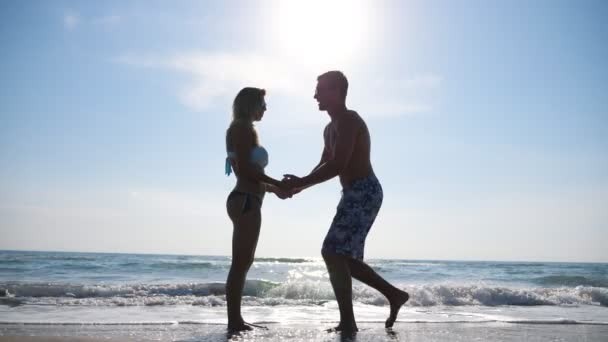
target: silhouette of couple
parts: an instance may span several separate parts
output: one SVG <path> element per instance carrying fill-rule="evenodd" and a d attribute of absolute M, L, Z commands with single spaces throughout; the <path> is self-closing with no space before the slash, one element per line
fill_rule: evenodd
<path fill-rule="evenodd" d="M 237 94 L 233 104 L 233 119 L 226 133 L 226 172 L 228 176 L 233 169 L 237 179 L 236 187 L 227 197 L 227 212 L 233 224 L 232 261 L 226 284 L 226 293 L 229 331 L 251 330 L 254 325 L 245 322 L 241 315 L 241 300 L 246 275 L 253 262 L 261 225 L 261 209 L 265 193 L 270 192 L 282 199 L 288 198 L 309 187 L 339 176 L 343 191 L 335 216 L 323 243 L 321 251 L 339 307 L 340 319 L 338 326 L 329 330 L 348 332 L 357 332 L 352 302 L 352 277 L 376 289 L 385 296 L 390 304 L 390 314 L 384 325 L 388 328 L 393 326 L 400 308 L 409 298 L 408 294 L 390 284 L 363 261 L 365 239 L 377 215 L 383 200 L 382 188 L 373 171 L 370 159 L 370 134 L 364 121 L 357 112 L 347 109 L 345 102 L 349 82 L 341 71 L 330 71 L 318 76 L 314 98 L 318 103 L 319 110 L 327 112 L 331 120 L 324 130 L 324 147 L 320 161 L 307 176 L 300 177 L 288 174 L 280 181 L 263 174 L 268 161 L 268 153 L 260 144 L 253 122 L 261 120 L 266 110 L 265 89 L 245 87 Z"/>

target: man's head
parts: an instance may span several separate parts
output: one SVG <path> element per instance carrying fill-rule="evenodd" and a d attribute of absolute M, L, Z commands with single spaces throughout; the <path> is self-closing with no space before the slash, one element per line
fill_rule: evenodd
<path fill-rule="evenodd" d="M 317 84 L 314 97 L 318 102 L 319 110 L 330 110 L 335 108 L 344 107 L 348 89 L 348 81 L 345 75 L 340 71 L 329 71 L 317 77 Z"/>

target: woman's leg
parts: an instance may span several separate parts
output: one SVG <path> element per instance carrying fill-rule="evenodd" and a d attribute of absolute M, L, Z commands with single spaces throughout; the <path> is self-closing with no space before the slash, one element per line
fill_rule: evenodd
<path fill-rule="evenodd" d="M 228 212 L 233 224 L 232 255 L 232 262 L 226 283 L 226 294 L 228 317 L 228 330 L 249 330 L 251 328 L 245 324 L 241 314 L 241 301 L 246 275 L 250 267 L 253 262 L 259 236 L 261 224 L 261 217 L 260 208 L 258 203 L 253 203 L 251 208 L 245 212 L 241 213 L 245 196 L 239 196 L 227 202 L 227 206 Z"/>

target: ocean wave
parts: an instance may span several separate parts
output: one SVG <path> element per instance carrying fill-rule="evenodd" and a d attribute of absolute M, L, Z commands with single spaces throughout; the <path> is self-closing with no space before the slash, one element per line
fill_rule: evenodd
<path fill-rule="evenodd" d="M 225 283 L 193 283 L 171 284 L 133 284 L 111 285 L 94 285 L 50 283 L 14 283 L 0 284 L 0 293 L 7 297 L 29 297 L 33 298 L 48 297 L 91 298 L 126 297 L 180 296 L 192 295 L 196 296 L 225 295 Z M 247 296 L 261 296 L 271 288 L 278 286 L 277 283 L 261 280 L 247 280 L 245 286 L 243 294 Z"/>
<path fill-rule="evenodd" d="M 210 306 L 225 305 L 225 284 L 217 283 L 150 284 L 94 285 L 30 283 L 18 283 L 0 284 L 1 304 L 14 306 L 24 304 L 53 305 L 94 305 L 143 306 L 160 305 L 195 305 Z M 470 305 L 493 306 L 509 305 L 517 306 L 558 305 L 568 306 L 577 305 L 591 305 L 608 306 L 608 289 L 590 286 L 538 288 L 499 287 L 476 285 L 439 285 L 407 286 L 403 289 L 410 293 L 410 299 L 406 305 L 419 307 L 440 306 L 459 306 Z M 295 281 L 280 283 L 261 280 L 249 280 L 245 283 L 243 304 L 253 306 L 266 305 L 270 306 L 283 305 L 319 305 L 336 299 L 328 281 Z M 361 285 L 355 285 L 353 289 L 353 299 L 360 303 L 379 306 L 388 305 L 386 299 L 374 289 Z"/>
<path fill-rule="evenodd" d="M 222 263 L 202 261 L 185 261 L 177 260 L 175 261 L 164 261 L 153 263 L 148 265 L 140 263 L 132 263 L 134 262 L 120 264 L 123 267 L 148 267 L 161 270 L 182 270 L 186 271 L 190 270 L 195 271 L 210 269 L 216 270 L 221 269 L 227 269 L 231 266 L 229 262 L 222 262 Z M 254 262 L 257 263 L 298 264 L 314 262 L 314 260 L 303 259 L 299 258 L 255 258 Z"/>
<path fill-rule="evenodd" d="M 411 293 L 410 305 L 419 306 L 449 305 L 453 306 L 466 305 L 474 305 L 495 306 L 504 305 L 525 306 L 548 305 L 595 305 L 608 306 L 608 289 L 595 287 L 584 286 L 552 288 L 516 288 L 481 286 L 474 285 L 462 286 L 433 285 L 415 287 Z"/>
<path fill-rule="evenodd" d="M 51 254 L 35 253 L 31 254 L 27 253 L 23 254 L 19 253 L 0 253 L 0 262 L 6 262 L 19 261 L 25 263 L 27 263 L 38 260 L 50 261 L 48 260 L 57 261 L 94 261 L 100 259 L 96 256 L 89 255 L 57 254 Z"/>
<path fill-rule="evenodd" d="M 95 261 L 99 259 L 99 258 L 94 256 L 74 255 L 42 255 L 38 257 L 41 259 L 49 260 L 64 261 Z"/>
<path fill-rule="evenodd" d="M 604 279 L 581 276 L 555 275 L 550 276 L 546 276 L 534 278 L 531 281 L 540 285 L 553 286 L 581 286 L 604 287 L 608 287 L 608 279 Z"/>
<path fill-rule="evenodd" d="M 429 262 L 417 261 L 395 260 L 373 259 L 369 261 L 369 265 L 374 267 L 381 266 L 405 267 L 434 267 L 445 266 L 445 262 Z"/>
<path fill-rule="evenodd" d="M 507 268 L 526 267 L 524 268 L 533 267 L 546 267 L 547 265 L 543 263 L 538 262 L 526 263 L 520 263 L 514 262 L 516 263 L 490 263 L 488 266 L 496 268 Z"/>
<path fill-rule="evenodd" d="M 31 261 L 18 258 L 0 258 L 0 265 L 15 265 L 19 266 L 29 263 Z"/>
<path fill-rule="evenodd" d="M 226 266 L 208 262 L 160 262 L 149 265 L 150 267 L 155 268 L 166 270 L 191 270 L 212 269 L 219 269 L 226 268 Z"/>
<path fill-rule="evenodd" d="M 301 258 L 265 258 L 261 257 L 263 258 L 256 258 L 255 257 L 254 262 L 259 262 L 280 263 L 301 263 L 314 262 L 314 260 L 305 259 Z"/>

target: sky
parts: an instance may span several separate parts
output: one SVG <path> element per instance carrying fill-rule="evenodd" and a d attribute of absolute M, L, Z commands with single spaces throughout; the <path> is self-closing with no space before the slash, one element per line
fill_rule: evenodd
<path fill-rule="evenodd" d="M 575 261 L 608 262 L 608 109 L 608 4 L 604 1 L 280 1 L 1 1 L 0 15 L 0 249 L 214 255 L 229 255 L 232 227 L 225 210 L 225 200 L 236 179 L 224 175 L 225 135 L 234 96 L 245 85 L 267 89 L 268 112 L 256 127 L 271 159 L 265 173 L 280 179 L 285 172 L 305 176 L 319 161 L 323 144 L 322 131 L 330 117 L 319 111 L 313 98 L 317 75 L 329 70 L 343 70 L 350 82 L 347 104 L 366 120 L 372 136 L 372 164 L 384 188 L 384 204 L 366 242 L 366 258 L 533 261 Z M 257 256 L 317 257 L 340 196 L 340 184 L 335 178 L 284 201 L 270 195 L 265 200 Z"/>

